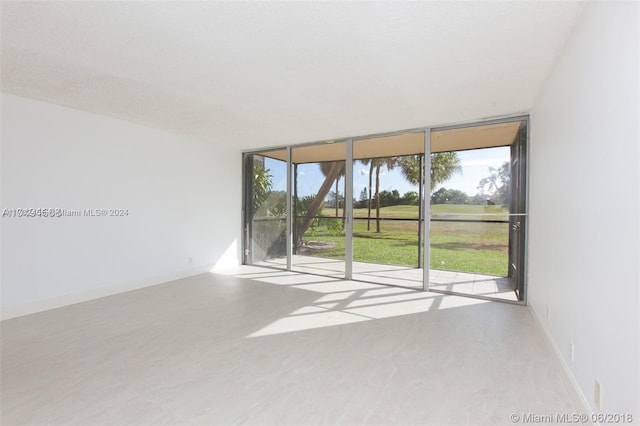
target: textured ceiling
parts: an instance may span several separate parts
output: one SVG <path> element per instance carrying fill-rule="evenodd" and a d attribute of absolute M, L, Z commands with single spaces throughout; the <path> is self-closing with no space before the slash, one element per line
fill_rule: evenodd
<path fill-rule="evenodd" d="M 579 3 L 565 2 L 277 2 L 1 2 L 1 79 L 2 91 L 119 118 L 200 138 L 215 143 L 232 143 L 244 149 L 376 133 L 432 125 L 439 125 L 529 111 L 583 6 Z"/>

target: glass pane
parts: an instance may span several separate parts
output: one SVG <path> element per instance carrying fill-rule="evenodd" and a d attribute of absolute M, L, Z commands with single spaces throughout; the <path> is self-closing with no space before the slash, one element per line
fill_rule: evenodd
<path fill-rule="evenodd" d="M 291 151 L 293 159 L 304 159 L 304 163 L 294 164 L 293 179 L 294 255 L 292 261 L 292 269 L 296 271 L 339 277 L 344 277 L 345 271 L 344 195 L 345 151 L 346 147 L 344 142 L 295 148 Z M 319 161 L 312 161 L 315 157 Z"/>
<path fill-rule="evenodd" d="M 423 288 L 421 264 L 420 234 L 421 226 L 419 219 L 421 213 L 420 198 L 421 187 L 420 182 L 423 162 L 424 134 L 418 133 L 355 141 L 354 146 L 354 165 L 353 188 L 354 200 L 353 263 L 353 279 L 377 283 L 419 288 Z M 381 153 L 386 156 L 378 157 Z"/>
<path fill-rule="evenodd" d="M 511 194 L 510 183 L 510 146 L 434 153 L 431 158 L 432 179 L 430 237 L 430 288 L 487 297 L 516 300 L 515 295 L 508 278 L 509 248 L 509 210 Z"/>
<path fill-rule="evenodd" d="M 247 155 L 247 167 L 252 175 L 247 190 L 249 200 L 246 207 L 248 220 L 247 228 L 249 253 L 247 257 L 247 263 L 257 265 L 264 265 L 286 268 L 286 178 L 287 162 L 279 159 L 267 157 L 268 153 L 262 155 Z"/>

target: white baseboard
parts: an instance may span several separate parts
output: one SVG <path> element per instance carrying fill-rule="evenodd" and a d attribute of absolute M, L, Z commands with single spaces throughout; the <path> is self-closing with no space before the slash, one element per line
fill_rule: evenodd
<path fill-rule="evenodd" d="M 6 320 L 62 307 L 91 300 L 148 287 L 212 271 L 213 265 L 207 265 L 191 268 L 173 273 L 111 287 L 102 288 L 80 293 L 72 294 L 29 303 L 5 307 L 2 308 L 0 314 L 0 320 Z"/>
<path fill-rule="evenodd" d="M 541 318 L 529 302 L 527 306 L 532 315 L 534 321 L 540 330 L 547 345 L 554 353 L 558 366 L 562 372 L 564 383 L 568 391 L 576 409 L 581 414 L 595 414 L 590 406 L 587 399 L 578 384 L 559 348 L 555 342 L 546 324 Z"/>

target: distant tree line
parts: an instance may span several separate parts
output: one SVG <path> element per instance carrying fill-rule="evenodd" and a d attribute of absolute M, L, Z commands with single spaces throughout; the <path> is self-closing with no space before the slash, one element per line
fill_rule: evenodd
<path fill-rule="evenodd" d="M 419 197 L 418 193 L 414 191 L 410 191 L 401 196 L 399 192 L 395 189 L 391 191 L 384 190 L 380 192 L 380 207 L 386 207 L 400 205 L 418 205 L 419 201 Z M 360 193 L 360 199 L 354 203 L 354 208 L 367 208 L 369 204 L 369 200 L 366 193 L 366 188 Z"/>
<path fill-rule="evenodd" d="M 461 190 L 453 189 L 449 189 L 442 187 L 433 193 L 431 197 L 431 204 L 455 204 L 478 205 L 482 205 L 487 204 L 488 197 L 485 195 L 476 194 L 475 196 L 470 196 Z"/>
<path fill-rule="evenodd" d="M 479 192 L 473 196 L 469 196 L 465 192 L 455 189 L 440 188 L 431 195 L 431 204 L 459 204 L 482 205 L 486 204 L 497 205 L 507 208 L 509 207 L 510 193 L 510 173 L 509 162 L 505 162 L 498 168 L 489 167 L 489 176 L 480 180 L 477 188 Z"/>

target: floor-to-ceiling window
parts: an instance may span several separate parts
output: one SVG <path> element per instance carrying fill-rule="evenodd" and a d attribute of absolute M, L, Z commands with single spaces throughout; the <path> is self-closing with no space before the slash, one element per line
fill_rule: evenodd
<path fill-rule="evenodd" d="M 342 142 L 328 143 L 292 148 L 293 186 L 292 202 L 293 210 L 293 250 L 292 269 L 299 272 L 316 273 L 336 277 L 345 276 L 345 166 L 346 144 Z"/>
<path fill-rule="evenodd" d="M 390 285 L 511 301 L 524 301 L 524 236 L 526 213 L 526 118 L 519 118 L 462 126 L 437 128 L 295 146 L 245 154 L 245 263 L 291 269 L 295 271 Z"/>
<path fill-rule="evenodd" d="M 517 250 L 524 247 L 524 227 L 517 224 L 523 223 L 526 216 L 522 165 L 525 153 L 526 124 L 523 120 L 433 130 L 431 134 L 431 161 L 430 234 L 429 238 L 430 252 L 429 290 L 511 301 L 524 300 L 520 288 L 524 263 Z M 514 226 L 519 227 L 518 232 L 513 231 Z"/>
<path fill-rule="evenodd" d="M 423 275 L 420 269 L 422 265 L 422 191 L 424 148 L 424 131 L 385 136 L 359 139 L 353 142 L 354 163 L 353 186 L 354 201 L 353 218 L 353 279 L 377 283 L 423 289 Z"/>
<path fill-rule="evenodd" d="M 286 242 L 287 172 L 286 150 L 284 160 L 277 157 L 282 157 L 282 150 L 248 154 L 244 158 L 244 174 L 245 178 L 244 187 L 244 214 L 245 218 L 244 231 L 244 262 L 248 264 L 265 265 L 286 268 Z"/>

